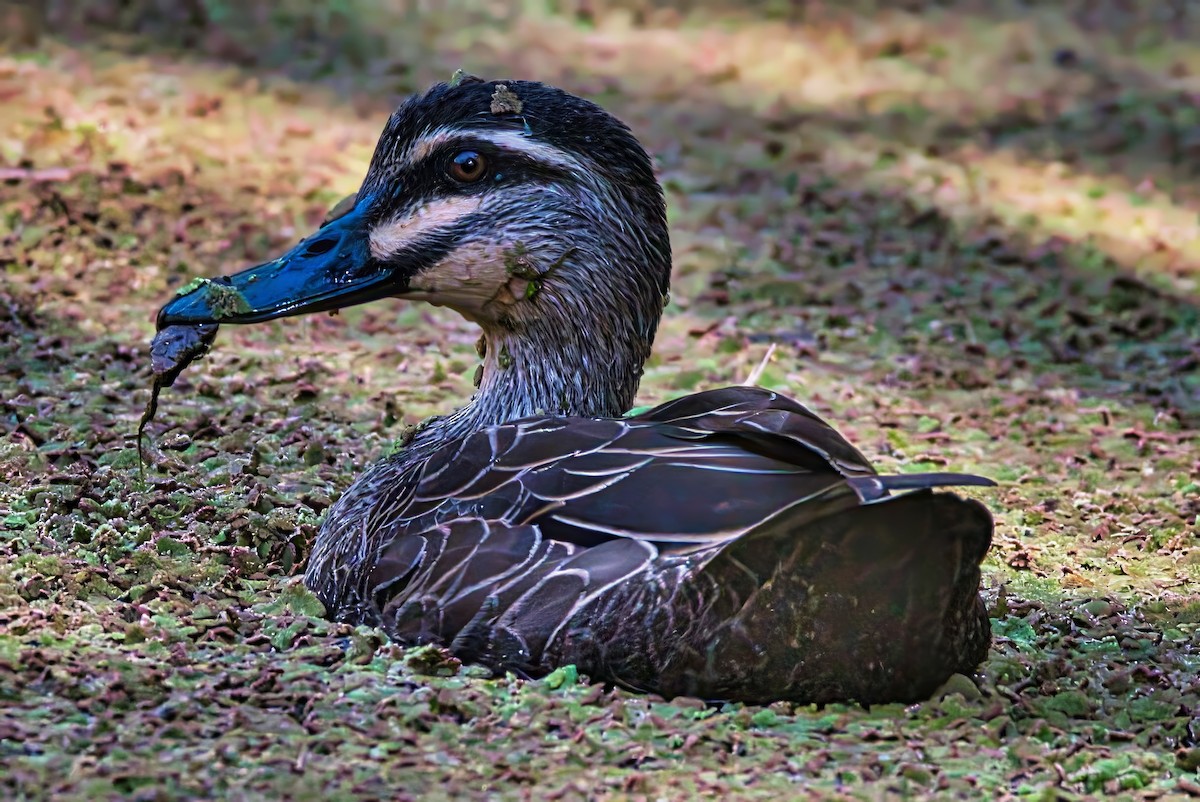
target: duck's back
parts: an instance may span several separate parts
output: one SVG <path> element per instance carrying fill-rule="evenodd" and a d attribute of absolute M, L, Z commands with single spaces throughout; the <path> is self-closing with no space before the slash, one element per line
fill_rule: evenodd
<path fill-rule="evenodd" d="M 978 600 L 979 564 L 991 541 L 991 518 L 981 504 L 926 489 L 946 484 L 988 484 L 987 480 L 952 474 L 882 477 L 832 428 L 799 404 L 765 390 L 742 387 L 698 393 L 626 419 L 539 417 L 493 426 L 446 443 L 422 445 L 377 465 L 340 499 L 323 526 L 306 579 L 338 619 L 379 624 L 400 642 L 447 644 L 463 659 L 534 675 L 574 662 L 587 674 L 642 690 L 754 701 L 919 698 L 952 672 L 972 669 L 987 651 L 986 617 Z"/>

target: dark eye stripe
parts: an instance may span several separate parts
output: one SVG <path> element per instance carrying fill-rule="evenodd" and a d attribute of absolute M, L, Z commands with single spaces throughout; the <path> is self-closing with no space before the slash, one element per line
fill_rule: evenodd
<path fill-rule="evenodd" d="M 538 139 L 510 131 L 460 130 L 452 132 L 443 130 L 428 134 L 408 148 L 408 154 L 417 156 L 413 162 L 395 162 L 389 170 L 370 175 L 371 183 L 362 189 L 377 196 L 377 202 L 371 204 L 371 219 L 377 223 L 403 213 L 404 207 L 413 209 L 438 197 L 483 195 L 500 186 L 527 182 L 572 184 L 591 181 L 595 171 L 572 155 Z M 465 151 L 472 151 L 487 159 L 488 167 L 485 177 L 475 182 L 466 182 L 452 178 L 449 173 L 453 158 Z"/>

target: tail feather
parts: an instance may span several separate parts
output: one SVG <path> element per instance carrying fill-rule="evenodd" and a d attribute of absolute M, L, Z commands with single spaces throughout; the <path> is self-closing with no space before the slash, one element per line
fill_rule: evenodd
<path fill-rule="evenodd" d="M 765 574 L 762 589 L 748 598 L 728 632 L 744 631 L 760 643 L 787 644 L 762 677 L 764 689 L 788 684 L 810 700 L 852 698 L 865 703 L 880 700 L 918 700 L 926 697 L 954 672 L 971 672 L 986 656 L 991 633 L 979 594 L 980 564 L 991 544 L 993 524 L 989 511 L 977 501 L 922 489 L 844 509 L 790 532 L 785 521 L 733 543 L 709 567 L 719 572 L 722 556 Z M 926 474 L 923 481 L 962 483 L 963 475 Z M 910 483 L 902 482 L 887 489 L 910 489 Z M 763 564 L 773 552 L 774 567 Z"/>
<path fill-rule="evenodd" d="M 895 491 L 924 490 L 945 487 L 955 487 L 968 486 L 989 487 L 997 485 L 994 481 L 986 477 L 970 474 L 946 472 L 885 475 L 868 475 L 848 477 L 845 481 L 853 488 L 863 502 L 868 502 L 888 497 L 890 492 Z"/>
<path fill-rule="evenodd" d="M 996 487 L 996 482 L 989 478 L 972 474 L 948 472 L 933 472 L 928 473 L 887 475 L 877 477 L 886 489 L 893 490 L 925 489 L 929 488 L 963 486 Z"/>
<path fill-rule="evenodd" d="M 852 699 L 862 703 L 916 701 L 927 697 L 954 672 L 972 672 L 985 657 L 990 641 L 988 620 L 979 595 L 980 563 L 991 543 L 992 518 L 983 504 L 951 494 L 919 490 L 862 504 L 852 493 L 824 498 L 817 518 L 808 504 L 793 517 L 782 515 L 717 550 L 701 567 L 659 571 L 656 583 L 634 583 L 603 600 L 587 624 L 558 645 L 598 675 L 632 688 L 652 688 L 665 696 L 686 695 L 716 700 L 825 702 Z"/>

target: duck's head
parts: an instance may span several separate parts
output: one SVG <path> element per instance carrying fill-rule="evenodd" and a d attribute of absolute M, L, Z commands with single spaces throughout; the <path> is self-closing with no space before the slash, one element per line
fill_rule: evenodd
<path fill-rule="evenodd" d="M 159 312 L 158 325 L 259 322 L 280 317 L 333 310 L 386 297 L 400 297 L 449 306 L 482 325 L 490 348 L 507 348 L 509 365 L 485 363 L 485 371 L 510 368 L 520 350 L 543 362 L 560 351 L 561 369 L 634 371 L 632 386 L 623 388 L 594 410 L 566 410 L 615 414 L 628 405 L 657 327 L 669 282 L 670 252 L 663 197 L 647 154 L 625 125 L 595 104 L 539 82 L 489 81 L 468 77 L 408 99 L 389 117 L 361 187 L 326 223 L 291 250 L 271 261 L 204 284 L 172 300 Z M 580 399 L 538 399 L 553 408 L 579 406 Z M 612 383 L 629 385 L 627 374 Z"/>

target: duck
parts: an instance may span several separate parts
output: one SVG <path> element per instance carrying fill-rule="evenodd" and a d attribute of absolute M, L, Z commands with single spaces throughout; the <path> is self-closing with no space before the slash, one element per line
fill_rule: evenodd
<path fill-rule="evenodd" d="M 905 703 L 927 699 L 953 675 L 975 672 L 990 648 L 989 618 L 980 594 L 981 564 L 991 544 L 994 520 L 985 504 L 943 488 L 994 485 L 988 478 L 964 473 L 879 474 L 864 455 L 818 415 L 777 391 L 737 385 L 685 395 L 634 415 L 629 413 L 668 298 L 672 263 L 665 199 L 650 157 L 628 126 L 593 102 L 542 82 L 458 76 L 405 99 L 386 122 L 359 190 L 295 247 L 269 262 L 189 286 L 159 309 L 158 330 L 253 323 L 395 298 L 449 307 L 481 328 L 476 392 L 459 410 L 426 420 L 407 435 L 402 446 L 362 474 L 329 509 L 307 559 L 304 581 L 334 620 L 378 627 L 400 646 L 429 645 L 500 675 L 537 678 L 570 664 L 592 681 L 646 694 L 754 704 Z"/>

